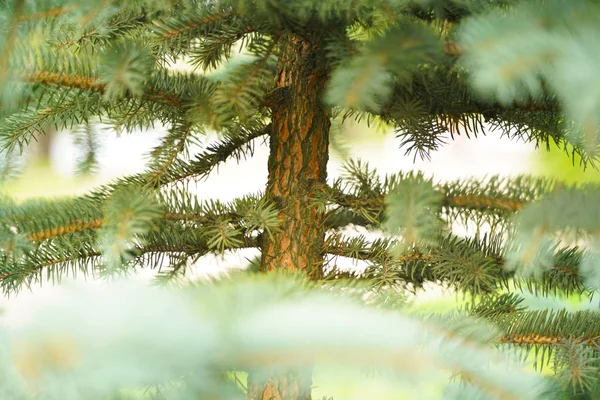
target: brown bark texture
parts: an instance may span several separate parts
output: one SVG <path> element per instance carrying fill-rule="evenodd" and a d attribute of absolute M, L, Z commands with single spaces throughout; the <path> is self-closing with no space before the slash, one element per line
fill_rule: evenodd
<path fill-rule="evenodd" d="M 252 375 L 249 376 L 248 387 L 248 400 L 311 400 L 312 370 L 302 370 L 294 369 L 285 372 L 270 376 L 266 381 L 262 380 L 260 381 L 254 380 Z"/>
<path fill-rule="evenodd" d="M 279 209 L 280 230 L 269 236 L 263 237 L 261 267 L 262 271 L 286 270 L 301 271 L 313 279 L 321 279 L 323 262 L 322 249 L 325 235 L 324 216 L 312 206 L 311 196 L 317 189 L 326 183 L 330 121 L 330 113 L 321 101 L 328 73 L 323 68 L 324 63 L 314 44 L 291 33 L 281 41 L 276 90 L 284 94 L 272 107 L 272 131 L 270 135 L 270 152 L 268 164 L 269 173 L 266 193 Z M 248 400 L 311 400 L 312 369 L 291 369 L 273 374 L 266 380 L 258 380 L 251 373 L 248 382 Z"/>
<path fill-rule="evenodd" d="M 261 268 L 264 272 L 276 270 L 296 270 L 304 272 L 312 279 L 319 279 L 322 275 L 322 249 L 325 232 L 323 224 L 324 216 L 313 207 L 310 199 L 315 190 L 326 182 L 330 120 L 330 113 L 322 102 L 322 97 L 327 75 L 314 45 L 293 34 L 284 39 L 279 61 L 277 86 L 286 92 L 279 104 L 273 105 L 272 120 L 273 129 L 270 138 L 269 174 L 266 194 L 279 208 L 280 230 L 269 237 L 263 238 Z"/>

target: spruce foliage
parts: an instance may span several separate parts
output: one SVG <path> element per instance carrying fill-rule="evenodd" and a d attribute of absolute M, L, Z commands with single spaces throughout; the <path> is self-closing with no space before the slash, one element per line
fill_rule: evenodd
<path fill-rule="evenodd" d="M 340 179 L 326 181 L 324 173 L 332 123 L 353 118 L 392 127 L 406 156 L 426 157 L 456 135 L 477 136 L 496 129 L 509 139 L 560 147 L 583 167 L 596 168 L 599 147 L 600 83 L 597 67 L 600 56 L 600 6 L 593 0 L 105 0 L 0 0 L 0 144 L 2 173 L 13 170 L 17 155 L 51 128 L 77 131 L 84 154 L 80 168 L 93 168 L 98 122 L 123 132 L 163 125 L 168 129 L 143 173 L 125 177 L 75 199 L 15 201 L 0 199 L 0 286 L 7 295 L 49 279 L 53 281 L 78 273 L 112 277 L 138 267 L 155 269 L 160 282 L 177 282 L 206 255 L 253 247 L 263 253 L 255 268 L 263 274 L 273 269 L 298 270 L 312 280 L 246 277 L 239 283 L 207 285 L 196 295 L 226 313 L 237 308 L 253 310 L 282 302 L 312 334 L 299 338 L 300 323 L 281 328 L 269 318 L 282 318 L 281 314 L 257 313 L 255 322 L 266 330 L 250 329 L 252 318 L 201 313 L 233 343 L 248 343 L 229 349 L 229 366 L 216 354 L 223 341 L 189 350 L 200 359 L 196 365 L 176 349 L 165 346 L 172 372 L 159 367 L 131 382 L 112 375 L 97 394 L 70 387 L 69 398 L 108 398 L 117 387 L 184 380 L 188 389 L 167 391 L 163 398 L 247 398 L 308 399 L 306 378 L 296 372 L 281 379 L 270 362 L 296 346 L 300 355 L 291 365 L 308 364 L 309 355 L 329 361 L 336 357 L 332 345 L 358 363 L 365 361 L 351 349 L 371 348 L 373 357 L 405 377 L 411 372 L 397 357 L 412 355 L 431 374 L 438 367 L 456 375 L 444 392 L 445 399 L 594 399 L 600 394 L 600 316 L 595 308 L 583 311 L 526 306 L 525 292 L 539 296 L 591 296 L 600 288 L 599 187 L 592 185 L 571 187 L 549 180 L 525 176 L 439 183 L 418 173 L 379 174 L 362 161 L 348 160 Z M 262 141 L 269 141 L 271 152 L 267 190 L 228 202 L 198 200 L 189 190 L 190 184 L 208 176 L 224 161 L 248 158 Z M 469 299 L 457 315 L 413 315 L 404 298 L 432 284 L 448 287 Z M 498 354 L 489 350 L 495 346 L 499 352 L 515 350 L 551 376 L 526 379 L 503 362 L 485 369 Z M 336 329 L 332 302 L 317 306 L 324 292 L 366 301 L 372 315 L 355 304 L 344 307 Z M 379 327 L 390 321 L 398 338 L 366 329 L 342 340 L 331 332 L 358 328 L 349 315 L 355 311 L 357 320 Z M 367 263 L 362 272 L 340 270 L 336 261 L 341 256 Z M 220 140 L 197 151 L 198 138 L 210 131 L 218 131 Z M 232 385 L 231 371 L 249 371 L 248 384 Z M 383 234 L 379 240 L 352 233 L 352 226 Z M 388 312 L 371 308 L 392 308 L 404 320 L 405 333 Z M 49 386 L 48 398 L 65 398 L 59 383 Z M 466 238 L 452 231 L 459 224 L 475 227 Z M 26 399 L 15 385 L 6 385 L 5 395 Z M 263 351 L 266 365 L 254 365 L 246 360 Z M 288 294 L 312 299 L 290 306 Z M 181 59 L 191 67 L 189 73 L 172 67 Z M 248 336 L 230 332 L 237 323 Z M 306 313 L 316 306 L 313 325 Z M 417 338 L 422 331 L 432 347 Z M 428 349 L 418 355 L 410 346 Z M 141 357 L 142 363 L 161 362 Z"/>

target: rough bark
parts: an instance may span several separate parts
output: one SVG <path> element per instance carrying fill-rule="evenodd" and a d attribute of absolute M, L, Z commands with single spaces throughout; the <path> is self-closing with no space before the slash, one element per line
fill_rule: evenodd
<path fill-rule="evenodd" d="M 328 73 L 322 69 L 324 64 L 313 44 L 295 35 L 290 35 L 284 39 L 279 61 L 277 85 L 278 101 L 272 105 L 272 131 L 270 137 L 270 154 L 268 164 L 269 173 L 266 194 L 279 208 L 280 230 L 269 237 L 264 237 L 262 247 L 261 270 L 265 272 L 276 270 L 292 270 L 305 272 L 311 279 L 321 279 L 323 262 L 322 250 L 325 235 L 324 216 L 312 206 L 311 198 L 314 191 L 326 183 L 330 121 L 330 113 L 321 101 Z M 312 369 L 293 369 L 283 373 L 272 374 L 267 380 L 257 381 L 251 373 L 248 383 L 248 399 L 253 400 L 311 400 Z"/>
<path fill-rule="evenodd" d="M 312 370 L 288 370 L 286 372 L 271 376 L 266 380 L 255 380 L 251 374 L 248 383 L 248 400 L 311 400 Z"/>
<path fill-rule="evenodd" d="M 311 204 L 310 197 L 318 186 L 326 183 L 326 174 L 330 121 L 329 111 L 322 105 L 322 97 L 327 75 L 321 68 L 322 63 L 311 43 L 296 36 L 289 36 L 279 58 L 278 88 L 286 88 L 281 103 L 273 106 L 272 123 L 273 128 L 270 139 L 269 174 L 266 194 L 278 206 L 281 230 L 268 238 L 264 238 L 261 265 L 262 271 L 270 271 L 282 269 L 302 271 L 315 280 L 322 276 L 322 256 L 321 251 L 324 239 L 323 214 L 318 212 Z"/>

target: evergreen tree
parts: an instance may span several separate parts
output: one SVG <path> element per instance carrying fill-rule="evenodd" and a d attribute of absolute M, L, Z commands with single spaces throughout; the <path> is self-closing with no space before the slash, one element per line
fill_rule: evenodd
<path fill-rule="evenodd" d="M 540 296 L 594 293 L 600 284 L 597 264 L 600 192 L 597 186 L 567 187 L 545 179 L 523 177 L 437 184 L 418 173 L 398 173 L 382 178 L 364 162 L 348 161 L 341 179 L 329 182 L 326 175 L 331 127 L 350 117 L 392 126 L 407 154 L 425 157 L 444 143 L 445 134 L 475 136 L 497 128 L 507 137 L 549 146 L 555 143 L 586 166 L 597 159 L 600 94 L 596 65 L 600 55 L 597 22 L 600 12 L 596 1 L 440 0 L 228 0 L 42 1 L 8 0 L 0 3 L 0 138 L 5 154 L 14 154 L 51 129 L 83 127 L 91 139 L 90 127 L 97 121 L 125 131 L 148 128 L 160 121 L 169 132 L 154 150 L 147 172 L 121 179 L 77 199 L 28 201 L 19 205 L 5 198 L 0 208 L 1 286 L 7 294 L 45 278 L 59 279 L 70 271 L 113 276 L 137 266 L 159 269 L 164 280 L 178 278 L 204 255 L 245 248 L 259 248 L 262 254 L 256 266 L 260 273 L 283 270 L 301 272 L 316 285 L 361 281 L 380 294 L 420 290 L 427 281 L 443 285 L 470 296 L 466 313 L 496 325 L 501 332 L 492 343 L 533 351 L 539 367 L 552 363 L 556 370 L 546 398 L 596 398 L 600 397 L 599 312 L 524 308 L 520 293 L 527 288 Z M 200 202 L 188 191 L 188 182 L 208 176 L 221 162 L 251 154 L 255 142 L 269 140 L 268 181 L 265 192 L 228 202 Z M 310 399 L 311 372 L 299 367 L 268 376 L 249 374 L 247 394 L 248 399 Z M 463 379 L 479 389 L 453 398 L 528 398 L 513 387 L 515 379 L 492 387 L 463 371 Z M 347 273 L 335 267 L 335 257 L 348 257 L 369 262 L 365 273 Z M 218 131 L 221 141 L 190 155 L 193 143 L 207 131 Z M 372 241 L 344 230 L 352 225 L 385 232 L 387 238 Z M 461 237 L 451 232 L 454 223 L 470 223 L 478 228 L 472 237 Z M 173 61 L 183 58 L 195 71 L 184 72 L 170 68 Z M 88 155 L 94 155 L 93 140 L 87 140 Z M 244 47 L 244 56 L 235 56 L 237 46 Z"/>

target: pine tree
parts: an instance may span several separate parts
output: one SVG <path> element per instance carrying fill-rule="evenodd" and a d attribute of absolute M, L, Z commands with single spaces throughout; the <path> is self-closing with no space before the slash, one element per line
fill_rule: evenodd
<path fill-rule="evenodd" d="M 494 343 L 533 351 L 539 366 L 555 366 L 550 398 L 598 398 L 600 391 L 600 317 L 596 310 L 572 312 L 525 308 L 520 293 L 529 289 L 540 296 L 593 293 L 598 287 L 597 243 L 600 221 L 596 210 L 600 193 L 596 186 L 567 187 L 551 180 L 526 177 L 471 180 L 440 184 L 415 172 L 381 177 L 362 161 L 348 161 L 341 179 L 328 182 L 326 172 L 332 126 L 350 118 L 393 127 L 406 154 L 425 157 L 455 135 L 476 136 L 494 128 L 509 138 L 560 147 L 581 164 L 594 166 L 597 157 L 600 95 L 596 65 L 600 55 L 597 20 L 600 14 L 596 1 L 428 0 L 233 0 L 39 1 L 12 0 L 0 3 L 0 72 L 1 104 L 0 141 L 7 156 L 19 151 L 49 130 L 83 128 L 90 139 L 97 121 L 127 132 L 163 123 L 169 131 L 153 152 L 147 172 L 126 177 L 75 199 L 30 201 L 20 204 L 4 198 L 0 207 L 1 285 L 6 293 L 77 271 L 99 275 L 122 274 L 137 266 L 157 269 L 164 280 L 176 279 L 204 255 L 245 248 L 260 248 L 259 273 L 281 270 L 300 272 L 316 283 L 363 281 L 378 292 L 412 292 L 431 282 L 449 287 L 471 298 L 465 312 L 496 325 L 503 332 Z M 188 190 L 190 182 L 208 176 L 223 161 L 249 156 L 258 140 L 269 141 L 268 180 L 265 192 L 228 202 L 200 202 Z M 265 377 L 250 374 L 247 397 L 251 399 L 311 399 L 311 371 L 292 369 Z M 342 271 L 335 266 L 336 257 L 348 257 L 369 262 L 364 274 Z M 192 155 L 192 147 L 207 130 L 220 133 L 220 141 Z M 386 233 L 385 238 L 372 241 L 344 230 L 352 225 Z M 451 231 L 456 222 L 477 227 L 472 237 L 461 237 Z M 194 72 L 174 70 L 171 63 L 183 58 Z M 85 141 L 87 163 L 95 152 L 92 139 Z"/>

